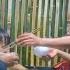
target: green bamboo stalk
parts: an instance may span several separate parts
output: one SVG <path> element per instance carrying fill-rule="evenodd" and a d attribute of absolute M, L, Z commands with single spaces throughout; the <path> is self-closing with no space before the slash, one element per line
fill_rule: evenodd
<path fill-rule="evenodd" d="M 60 0 L 56 0 L 56 11 L 55 22 L 55 28 L 54 37 L 58 37 L 58 31 L 59 19 L 59 10 L 60 4 Z"/>
<path fill-rule="evenodd" d="M 5 0 L 2 0 L 2 26 L 4 29 L 4 22 L 5 10 Z"/>
<path fill-rule="evenodd" d="M 47 36 L 51 37 L 52 27 L 51 29 L 53 22 L 52 24 L 53 13 L 52 15 L 53 11 L 53 8 L 54 4 L 53 6 L 54 0 L 50 0 L 50 4 L 49 17 L 49 27 L 48 25 L 49 29 L 48 27 L 48 33 L 49 35 Z M 49 60 L 48 63 L 48 67 L 51 66 L 51 60 Z"/>
<path fill-rule="evenodd" d="M 63 5 L 62 16 L 62 36 L 66 35 L 67 33 L 67 16 L 68 8 L 68 4 L 69 0 L 65 0 L 63 1 Z M 63 49 L 67 52 L 70 50 L 68 49 Z"/>
<path fill-rule="evenodd" d="M 55 20 L 55 25 L 54 29 L 55 27 L 54 33 L 54 37 L 58 37 L 58 34 L 59 24 L 60 12 L 60 4 L 61 0 L 56 0 L 56 7 Z M 57 55 L 54 59 L 53 67 L 57 62 L 57 59 L 58 57 Z"/>
<path fill-rule="evenodd" d="M 15 30 L 14 31 L 15 31 L 15 40 L 17 38 L 17 35 L 18 35 L 18 24 L 19 24 L 20 17 L 19 17 L 19 7 L 21 7 L 19 5 L 20 0 L 17 0 L 15 4 Z M 15 49 L 14 49 L 16 53 L 18 53 L 18 48 L 16 44 Z M 22 62 L 22 60 L 20 60 L 20 64 Z M 22 58 L 21 55 L 20 55 L 20 59 Z M 19 54 L 21 54 L 19 53 Z"/>
<path fill-rule="evenodd" d="M 61 1 L 63 0 L 56 0 L 56 11 L 55 24 L 55 32 L 54 37 L 58 37 L 60 33 L 59 32 L 59 28 L 62 28 L 58 26 L 60 26 L 61 23 L 62 25 L 62 19 L 61 21 L 62 17 L 61 19 L 62 15 L 61 17 L 62 9 L 62 2 Z M 61 31 L 60 30 L 60 32 L 61 32 Z"/>
<path fill-rule="evenodd" d="M 51 36 L 54 37 L 54 33 L 55 25 L 55 19 L 56 7 L 56 0 L 53 0 L 52 12 L 51 15 L 52 13 L 51 25 Z M 53 19 L 53 17 L 54 17 L 54 18 Z"/>
<path fill-rule="evenodd" d="M 33 28 L 37 30 L 37 26 L 38 22 L 37 24 L 38 20 L 38 10 L 39 4 L 39 0 L 35 1 L 37 2 L 36 5 L 36 12 L 35 23 L 35 28 Z M 37 66 L 37 62 L 36 64 L 37 60 L 36 62 L 37 58 L 34 54 L 34 65 Z M 37 31 L 36 30 L 34 34 L 37 35 Z M 32 30 L 33 30 L 33 29 L 32 28 Z"/>
<path fill-rule="evenodd" d="M 17 30 L 16 32 L 17 27 L 17 23 L 16 25 L 17 21 L 16 16 L 17 18 L 16 13 L 16 8 L 17 10 L 16 5 L 16 0 L 12 0 L 12 9 L 11 7 L 12 11 L 11 14 L 12 12 L 11 19 L 11 26 L 10 33 L 11 41 L 14 41 L 16 39 L 17 35 Z M 16 46 L 13 48 L 15 52 L 17 52 L 17 48 L 16 47 L 18 46 Z"/>
<path fill-rule="evenodd" d="M 22 16 L 23 18 L 21 19 L 21 24 L 23 25 L 21 27 L 22 29 L 21 30 L 23 30 L 23 32 L 28 32 L 29 29 L 28 28 L 29 25 L 28 25 L 28 21 L 27 21 L 27 13 L 28 13 L 28 0 L 22 0 L 22 2 L 23 4 L 22 4 L 22 8 L 24 8 L 22 9 L 23 12 L 22 13 L 23 13 L 23 16 Z M 26 65 L 28 65 L 26 63 L 27 62 L 26 55 L 28 54 L 26 53 L 26 48 L 24 46 L 22 50 L 22 52 L 24 56 L 21 57 L 24 58 L 24 60 L 22 60 L 22 63 Z M 24 9 L 24 10 L 23 10 Z M 23 28 L 22 27 L 23 27 Z"/>
<path fill-rule="evenodd" d="M 30 1 L 28 0 L 28 6 L 27 6 L 27 20 L 28 22 L 27 22 L 28 27 L 27 27 L 28 29 L 27 29 L 27 32 L 32 32 L 32 0 L 31 0 Z M 32 50 L 33 50 L 32 47 L 29 48 L 28 45 L 26 49 L 26 54 L 27 55 L 26 58 L 27 58 L 26 63 L 28 63 L 28 65 L 30 65 L 30 66 L 34 66 L 34 62 L 33 61 L 34 61 L 34 58 L 33 58 L 34 56 L 33 56 L 33 51 Z M 29 57 L 30 57 L 30 62 L 28 63 L 29 60 L 28 60 Z M 29 56 L 29 55 L 31 55 Z"/>
<path fill-rule="evenodd" d="M 55 30 L 54 37 L 62 36 L 62 10 L 63 0 L 57 0 L 56 3 L 57 1 L 56 6 L 56 12 L 55 25 Z M 57 64 L 57 63 L 60 59 L 60 57 L 56 56 L 54 59 L 54 65 Z M 56 63 L 55 61 L 56 59 Z"/>
<path fill-rule="evenodd" d="M 45 3 L 44 14 L 43 26 L 43 37 L 47 37 L 45 36 L 46 34 L 46 25 L 48 13 L 47 15 L 48 12 L 47 9 L 48 11 L 48 6 L 49 2 L 48 4 L 49 0 L 45 0 Z"/>
<path fill-rule="evenodd" d="M 38 5 L 37 1 L 39 0 L 33 0 L 33 5 L 32 18 L 32 32 L 33 32 L 35 28 L 36 30 L 37 24 L 36 22 L 38 21 L 36 21 L 37 19 L 37 6 L 38 8 L 37 3 Z M 31 55 L 34 60 L 31 61 L 35 64 L 33 65 L 36 66 L 36 56 L 33 56 L 33 53 Z M 33 47 L 31 48 L 31 52 L 33 52 Z M 36 32 L 35 33 L 36 35 Z"/>
<path fill-rule="evenodd" d="M 49 37 L 49 17 L 50 5 L 50 0 L 48 2 L 47 14 L 47 16 L 46 27 L 45 36 L 48 37 Z"/>
<path fill-rule="evenodd" d="M 39 29 L 41 25 L 41 14 L 42 10 L 41 12 L 42 8 L 42 0 L 39 0 L 39 4 L 38 13 L 38 18 L 37 25 L 37 29 Z M 36 61 L 37 66 L 39 66 L 39 58 L 37 56 Z M 37 35 L 40 36 L 40 31 L 39 32 L 38 30 Z"/>
<path fill-rule="evenodd" d="M 45 0 L 42 0 L 42 4 L 41 8 L 42 6 L 41 11 L 41 18 L 40 27 L 38 31 L 40 31 L 40 37 L 43 37 L 43 26 L 44 14 L 44 10 L 45 4 Z M 39 65 L 43 67 L 44 65 L 45 67 L 45 62 L 41 59 L 39 61 Z"/>
<path fill-rule="evenodd" d="M 5 0 L 5 9 L 4 7 L 5 11 L 4 22 L 4 29 L 7 30 L 8 22 L 8 0 Z"/>
<path fill-rule="evenodd" d="M 0 29 L 2 26 L 2 0 L 0 0 Z"/>
<path fill-rule="evenodd" d="M 12 10 L 11 23 L 11 28 L 10 32 L 11 40 L 14 41 L 15 37 L 15 6 L 16 0 L 12 0 Z"/>
<path fill-rule="evenodd" d="M 32 31 L 33 33 L 33 29 L 35 28 L 35 26 L 36 14 L 36 9 L 37 11 L 36 7 L 37 9 L 37 0 L 33 0 L 33 5 L 32 18 Z M 35 58 L 33 55 L 33 46 L 31 49 L 31 55 L 32 59 L 31 57 L 32 63 L 31 64 L 35 66 L 34 62 L 34 58 Z"/>
<path fill-rule="evenodd" d="M 25 18 L 25 7 L 26 1 L 24 0 L 22 0 L 21 11 L 21 16 L 22 14 L 21 19 L 21 23 L 19 23 L 20 25 L 20 32 L 22 35 L 23 31 L 23 27 Z M 26 58 L 25 60 L 26 54 L 25 55 L 26 50 L 25 52 L 26 49 L 21 47 L 21 50 L 20 48 L 22 58 L 21 58 L 23 66 L 24 65 L 26 65 Z M 23 53 L 23 57 L 22 55 Z M 23 61 L 23 59 L 24 59 L 24 60 Z"/>
<path fill-rule="evenodd" d="M 37 0 L 36 10 L 36 14 L 35 25 L 35 29 L 37 29 L 37 25 L 38 19 L 38 10 L 39 4 L 39 0 Z M 37 32 L 34 33 L 37 35 Z"/>
<path fill-rule="evenodd" d="M 65 0 L 63 1 L 63 5 L 62 16 L 62 27 L 63 27 L 62 31 L 62 35 L 65 35 L 67 32 L 67 16 L 68 8 L 68 4 L 69 0 Z"/>
<path fill-rule="evenodd" d="M 17 31 L 16 31 L 17 33 L 16 34 L 17 37 L 19 34 L 21 34 L 21 6 L 22 4 L 21 3 L 23 1 L 19 0 L 16 2 L 16 8 L 17 8 L 16 11 L 17 13 L 16 13 L 17 23 L 16 24 L 17 24 L 17 27 L 16 28 L 17 28 Z M 21 51 L 22 49 L 21 49 L 21 46 L 17 47 L 16 49 L 18 54 L 19 54 L 19 57 L 20 57 L 20 62 L 22 64 L 22 52 Z M 17 14 L 19 14 L 17 15 Z"/>
<path fill-rule="evenodd" d="M 62 9 L 63 5 L 63 0 L 60 1 L 59 12 L 59 23 L 58 32 L 58 36 L 62 36 L 62 28 L 63 30 L 62 23 L 62 11 L 63 7 Z"/>
<path fill-rule="evenodd" d="M 50 33 L 51 33 L 51 37 L 54 37 L 54 29 L 55 29 L 55 13 L 56 13 L 56 0 L 53 0 L 52 4 L 50 2 L 51 6 L 50 7 L 52 7 L 50 8 L 51 10 L 50 10 L 51 11 L 50 17 L 49 18 L 50 18 L 50 21 L 49 22 L 52 24 L 50 25 L 51 26 L 51 30 Z M 54 59 L 51 59 L 50 63 L 51 62 L 51 66 L 53 66 L 53 65 L 55 58 Z M 52 8 L 52 9 L 51 8 Z M 54 17 L 54 18 L 53 17 Z"/>
<path fill-rule="evenodd" d="M 32 5 L 32 0 L 29 1 L 29 0 L 28 0 L 28 8 L 27 8 L 28 10 L 27 11 L 28 30 L 27 30 L 28 32 L 32 32 L 32 7 L 33 5 Z M 27 50 L 30 51 L 30 56 L 31 58 L 30 58 L 30 64 L 31 66 L 34 66 L 34 55 L 33 55 L 33 48 L 31 47 L 29 48 L 27 47 Z M 26 52 L 29 55 L 29 53 Z M 29 30 L 29 31 L 28 30 Z"/>
<path fill-rule="evenodd" d="M 43 23 L 43 37 L 47 37 L 45 36 L 47 31 L 46 30 L 46 25 L 48 13 L 48 6 L 49 2 L 48 4 L 49 0 L 45 0 L 44 12 Z M 43 61 L 45 64 L 44 66 L 48 66 L 47 65 L 46 59 L 45 62 Z"/>

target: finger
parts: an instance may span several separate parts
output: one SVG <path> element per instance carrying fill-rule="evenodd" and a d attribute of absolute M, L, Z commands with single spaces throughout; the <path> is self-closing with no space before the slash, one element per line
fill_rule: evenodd
<path fill-rule="evenodd" d="M 30 35 L 32 33 L 26 33 L 19 35 L 18 38 L 19 38 Z"/>
<path fill-rule="evenodd" d="M 17 44 L 21 45 L 19 44 L 25 44 L 27 42 L 32 42 L 29 40 L 24 40 L 26 41 L 22 41 Z"/>
<path fill-rule="evenodd" d="M 26 45 L 33 45 L 35 43 L 33 41 L 27 40 L 25 41 L 19 42 L 19 45 L 23 45 L 21 44 Z"/>
<path fill-rule="evenodd" d="M 27 42 L 23 44 L 30 46 L 34 45 L 34 42 Z"/>
<path fill-rule="evenodd" d="M 17 43 L 24 40 L 32 39 L 33 38 L 29 36 L 25 36 L 27 37 L 24 37 L 16 39 L 16 41 Z"/>
<path fill-rule="evenodd" d="M 56 53 L 54 52 L 50 53 L 47 55 L 51 57 L 51 58 L 56 56 Z"/>

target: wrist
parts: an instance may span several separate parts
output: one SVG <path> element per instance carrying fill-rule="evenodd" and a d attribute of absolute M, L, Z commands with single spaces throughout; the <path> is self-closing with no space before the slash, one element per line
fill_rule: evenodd
<path fill-rule="evenodd" d="M 45 46 L 46 44 L 46 40 L 48 39 L 44 38 L 40 38 L 39 41 L 39 45 Z"/>
<path fill-rule="evenodd" d="M 57 49 L 57 53 L 59 56 L 62 52 L 62 51 Z"/>
<path fill-rule="evenodd" d="M 38 38 L 37 46 L 38 45 L 43 45 L 43 38 Z"/>

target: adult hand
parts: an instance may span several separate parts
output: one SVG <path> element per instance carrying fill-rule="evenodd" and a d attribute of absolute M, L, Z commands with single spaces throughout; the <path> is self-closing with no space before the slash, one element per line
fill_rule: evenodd
<path fill-rule="evenodd" d="M 41 41 L 41 38 L 38 37 L 31 33 L 25 33 L 21 35 L 20 35 L 16 41 L 18 42 L 16 43 L 23 45 L 21 44 L 26 45 L 30 45 L 28 46 L 33 45 L 35 45 L 33 46 L 38 45 L 39 45 Z"/>

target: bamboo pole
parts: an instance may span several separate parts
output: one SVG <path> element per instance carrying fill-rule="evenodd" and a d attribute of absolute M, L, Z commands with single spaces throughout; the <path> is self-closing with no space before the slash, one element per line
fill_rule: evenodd
<path fill-rule="evenodd" d="M 2 0 L 2 26 L 4 29 L 4 22 L 5 10 L 5 0 Z"/>
<path fill-rule="evenodd" d="M 37 6 L 37 0 L 33 0 L 33 5 L 32 18 L 32 33 L 34 31 L 36 18 L 37 14 L 36 16 L 36 12 L 37 8 L 36 10 Z M 34 65 L 35 67 L 34 61 L 34 57 L 33 50 L 33 46 L 31 49 L 31 61 L 32 59 L 31 65 Z"/>
<path fill-rule="evenodd" d="M 5 11 L 4 20 L 4 29 L 7 30 L 8 22 L 8 0 L 5 0 L 5 9 L 4 7 Z"/>
<path fill-rule="evenodd" d="M 2 26 L 2 0 L 0 0 L 0 29 Z"/>
<path fill-rule="evenodd" d="M 38 18 L 37 25 L 37 29 L 39 29 L 41 24 L 41 14 L 42 10 L 41 12 L 42 6 L 42 0 L 39 0 L 39 4 L 38 13 Z M 36 57 L 36 65 L 39 66 L 39 59 L 40 58 Z M 40 36 L 40 31 L 39 32 L 38 30 L 37 35 Z"/>
<path fill-rule="evenodd" d="M 21 35 L 23 32 L 27 32 L 27 30 L 28 29 L 27 26 L 29 25 L 27 24 L 27 9 L 28 9 L 28 0 L 22 0 L 22 8 L 21 8 Z M 28 51 L 25 46 L 23 48 L 21 47 L 21 52 L 22 54 L 21 55 L 24 55 L 22 56 L 22 64 L 24 64 L 27 65 L 27 60 L 29 59 L 25 57 L 29 57 L 27 56 L 28 54 L 27 53 Z M 27 26 L 26 26 L 27 25 Z M 27 51 L 26 50 L 27 50 Z M 24 59 L 24 60 L 23 59 Z"/>

